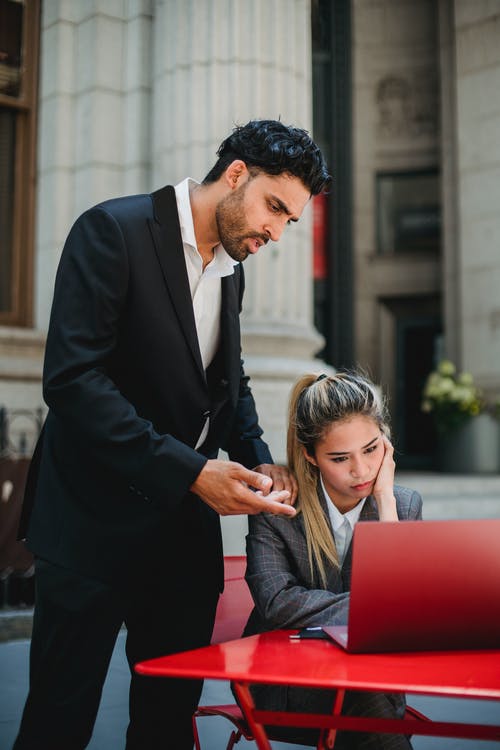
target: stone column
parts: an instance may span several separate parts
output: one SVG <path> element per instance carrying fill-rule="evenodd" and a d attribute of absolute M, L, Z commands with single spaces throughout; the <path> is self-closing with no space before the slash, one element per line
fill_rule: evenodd
<path fill-rule="evenodd" d="M 47 328 L 55 272 L 67 232 L 79 213 L 100 201 L 122 194 L 149 190 L 149 133 L 150 37 L 151 13 L 149 0 L 138 0 L 129 3 L 77 0 L 67 3 L 56 0 L 44 0 L 42 6 L 40 75 L 37 216 L 36 325 L 42 329 Z"/>
<path fill-rule="evenodd" d="M 461 340 L 461 321 L 462 307 L 460 293 L 460 259 L 459 246 L 460 240 L 458 194 L 459 190 L 458 171 L 457 117 L 456 84 L 456 41 L 454 21 L 454 0 L 440 0 L 438 14 L 441 85 L 441 167 L 442 225 L 442 248 L 443 260 L 442 271 L 444 324 L 446 333 L 445 355 L 454 362 L 462 363 Z"/>
<path fill-rule="evenodd" d="M 9 405 L 10 409 L 36 409 L 42 405 L 41 381 L 43 353 L 57 265 L 67 233 L 79 213 L 100 201 L 122 194 L 150 190 L 149 148 L 150 117 L 149 113 L 151 0 L 97 0 L 91 4 L 86 0 L 44 0 L 41 4 L 39 101 L 38 106 L 38 144 L 36 241 L 35 245 L 34 330 L 0 329 L 0 404 Z"/>
<path fill-rule="evenodd" d="M 167 0 L 155 3 L 152 152 L 153 180 L 155 187 L 188 176 L 201 180 L 215 161 L 217 147 L 235 124 L 242 124 L 253 118 L 277 119 L 312 131 L 311 94 L 310 2 L 305 0 Z M 312 326 L 312 213 L 309 205 L 299 224 L 286 228 L 278 246 L 269 245 L 245 263 L 246 287 L 243 318 L 243 353 L 267 440 L 277 461 L 285 460 L 286 405 L 291 384 L 303 372 L 322 369 L 322 364 L 311 357 L 321 348 L 321 338 Z"/>

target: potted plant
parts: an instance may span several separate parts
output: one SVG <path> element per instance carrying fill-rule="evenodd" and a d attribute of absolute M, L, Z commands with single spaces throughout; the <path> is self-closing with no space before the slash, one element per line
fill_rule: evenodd
<path fill-rule="evenodd" d="M 481 393 L 474 383 L 472 375 L 468 373 L 458 373 L 454 364 L 449 360 L 442 360 L 436 369 L 429 374 L 424 385 L 422 408 L 424 412 L 431 413 L 438 433 L 445 434 L 453 431 L 461 427 L 469 421 L 471 417 L 477 416 L 483 411 L 484 405 Z"/>
<path fill-rule="evenodd" d="M 432 415 L 438 436 L 438 463 L 441 470 L 456 473 L 497 472 L 499 467 L 498 432 L 498 424 L 492 417 L 481 391 L 475 384 L 472 375 L 466 372 L 459 373 L 452 361 L 444 359 L 440 362 L 435 370 L 430 373 L 425 381 L 421 407 L 423 411 Z"/>

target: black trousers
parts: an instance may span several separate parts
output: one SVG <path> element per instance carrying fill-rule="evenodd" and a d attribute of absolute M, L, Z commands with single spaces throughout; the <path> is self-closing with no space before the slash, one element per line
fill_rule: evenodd
<path fill-rule="evenodd" d="M 218 597 L 217 587 L 194 581 L 182 585 L 170 580 L 162 570 L 131 582 L 129 586 L 114 587 L 38 559 L 36 565 L 36 597 L 30 657 L 30 688 L 14 750 L 83 750 L 90 741 L 112 652 L 122 623 L 127 627 L 126 652 L 131 674 L 129 705 L 130 721 L 127 732 L 126 750 L 191 750 L 193 746 L 191 716 L 198 703 L 203 681 L 154 678 L 137 675 L 133 670 L 134 664 L 148 658 L 207 645 L 211 637 Z"/>

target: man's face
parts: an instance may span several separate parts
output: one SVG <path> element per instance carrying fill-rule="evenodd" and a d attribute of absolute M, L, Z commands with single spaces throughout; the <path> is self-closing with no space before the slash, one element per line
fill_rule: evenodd
<path fill-rule="evenodd" d="M 287 223 L 298 220 L 311 195 L 299 178 L 285 174 L 274 176 L 260 172 L 253 176 L 247 174 L 242 178 L 243 182 L 220 201 L 216 208 L 216 219 L 219 238 L 227 253 L 236 261 L 244 261 L 249 254 L 255 254 L 262 245 L 270 240 L 277 241 Z"/>

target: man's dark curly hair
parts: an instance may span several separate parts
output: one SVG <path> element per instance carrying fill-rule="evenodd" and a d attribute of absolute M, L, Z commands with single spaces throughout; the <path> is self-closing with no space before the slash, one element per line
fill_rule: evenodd
<path fill-rule="evenodd" d="M 331 180 L 324 158 L 319 148 L 305 130 L 286 125 L 279 121 L 271 120 L 252 120 L 245 125 L 235 127 L 232 133 L 222 143 L 217 152 L 219 159 L 203 181 L 204 184 L 216 182 L 234 159 L 241 159 L 250 169 L 254 167 L 271 175 L 289 174 L 299 178 L 312 195 L 316 195 L 326 190 Z"/>

